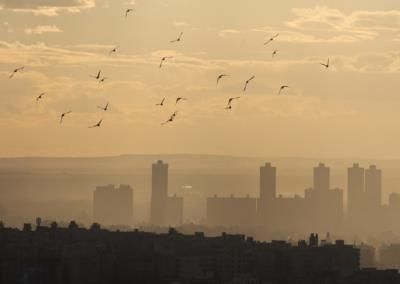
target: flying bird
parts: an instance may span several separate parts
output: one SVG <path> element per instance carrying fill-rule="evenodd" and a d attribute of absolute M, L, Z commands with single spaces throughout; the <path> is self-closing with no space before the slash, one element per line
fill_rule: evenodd
<path fill-rule="evenodd" d="M 73 112 L 71 111 L 67 111 L 69 112 L 65 112 L 61 114 L 60 119 L 60 124 L 62 124 L 63 120 L 65 117 L 67 115 Z"/>
<path fill-rule="evenodd" d="M 90 76 L 96 79 L 96 80 L 100 80 L 101 76 L 101 72 L 103 71 L 99 70 L 97 74 L 98 75 L 93 76 L 93 75 Z"/>
<path fill-rule="evenodd" d="M 183 32 L 181 32 L 179 36 L 177 36 L 179 37 L 174 40 L 170 41 L 170 43 L 173 43 L 180 42 L 182 38 L 183 34 Z"/>
<path fill-rule="evenodd" d="M 100 106 L 97 106 L 97 108 L 102 109 L 100 110 L 107 111 L 109 108 L 109 103 L 107 103 L 104 107 Z"/>
<path fill-rule="evenodd" d="M 278 94 L 280 95 L 282 91 L 290 87 L 286 85 L 282 85 L 279 90 L 279 93 Z"/>
<path fill-rule="evenodd" d="M 220 74 L 217 78 L 217 86 L 219 83 L 219 81 L 225 77 L 230 76 L 226 74 Z"/>
<path fill-rule="evenodd" d="M 162 123 L 161 124 L 161 125 L 165 125 L 165 124 L 173 122 L 176 117 L 178 113 L 176 110 L 170 117 L 168 120 Z"/>
<path fill-rule="evenodd" d="M 232 102 L 235 100 L 240 99 L 240 97 L 231 97 L 233 98 L 229 98 L 227 105 L 227 106 L 224 108 L 228 110 L 232 109 Z"/>
<path fill-rule="evenodd" d="M 187 99 L 188 98 L 178 97 L 176 100 L 176 104 L 177 104 L 181 101 L 186 101 Z"/>
<path fill-rule="evenodd" d="M 101 125 L 103 121 L 103 120 L 102 118 L 99 122 L 94 125 L 93 125 L 87 128 L 96 128 L 101 127 Z"/>
<path fill-rule="evenodd" d="M 320 65 L 324 66 L 327 70 L 330 66 L 330 60 L 328 57 L 327 63 L 320 63 Z"/>
<path fill-rule="evenodd" d="M 168 59 L 174 58 L 172 56 L 168 56 L 166 57 L 162 57 L 159 67 L 160 68 L 162 68 L 164 62 Z"/>
<path fill-rule="evenodd" d="M 164 97 L 160 103 L 156 104 L 156 106 L 163 106 L 166 98 Z"/>
<path fill-rule="evenodd" d="M 23 70 L 24 70 L 25 67 L 23 66 L 18 68 L 17 68 L 13 70 L 9 77 L 11 80 L 13 78 L 15 74 Z"/>
<path fill-rule="evenodd" d="M 109 51 L 109 53 L 110 55 L 117 52 L 119 48 L 119 46 L 117 46 L 115 47 Z"/>
<path fill-rule="evenodd" d="M 36 102 L 40 102 L 38 101 L 41 100 L 46 93 L 41 93 L 38 97 L 37 95 Z"/>
<path fill-rule="evenodd" d="M 279 35 L 279 33 L 277 33 L 277 34 L 269 39 L 267 39 L 269 40 L 265 42 L 264 45 L 267 45 L 276 39 Z"/>
<path fill-rule="evenodd" d="M 272 54 L 272 57 L 274 57 L 278 54 L 279 50 L 274 50 Z"/>
<path fill-rule="evenodd" d="M 255 76 L 254 75 L 246 81 L 245 84 L 243 91 L 244 93 L 246 91 L 249 84 L 254 78 L 255 80 Z"/>
<path fill-rule="evenodd" d="M 125 18 L 127 18 L 130 13 L 134 11 L 132 10 L 134 9 L 130 8 L 126 10 L 125 13 Z"/>

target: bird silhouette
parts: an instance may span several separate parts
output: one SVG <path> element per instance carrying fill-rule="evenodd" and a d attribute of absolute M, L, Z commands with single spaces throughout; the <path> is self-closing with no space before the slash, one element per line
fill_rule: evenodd
<path fill-rule="evenodd" d="M 274 57 L 278 54 L 279 50 L 274 50 L 272 54 L 272 57 Z"/>
<path fill-rule="evenodd" d="M 109 51 L 109 55 L 110 55 L 117 52 L 119 48 L 119 46 L 117 46 L 115 47 Z"/>
<path fill-rule="evenodd" d="M 224 78 L 225 77 L 230 76 L 226 74 L 220 74 L 217 78 L 217 86 L 219 84 L 220 80 Z"/>
<path fill-rule="evenodd" d="M 278 94 L 280 95 L 282 91 L 286 89 L 287 88 L 288 88 L 290 87 L 286 85 L 282 85 L 279 90 Z"/>
<path fill-rule="evenodd" d="M 130 8 L 126 10 L 125 13 L 125 18 L 127 18 L 130 13 L 134 11 L 132 10 L 134 9 Z"/>
<path fill-rule="evenodd" d="M 38 97 L 37 95 L 36 102 L 40 102 L 38 101 L 41 100 L 46 93 L 41 93 Z"/>
<path fill-rule="evenodd" d="M 65 112 L 61 114 L 60 119 L 60 123 L 61 125 L 63 121 L 65 117 L 65 116 L 73 112 L 71 111 L 67 111 L 69 112 Z"/>
<path fill-rule="evenodd" d="M 269 40 L 265 42 L 264 45 L 267 45 L 276 39 L 279 35 L 279 33 L 276 34 L 276 35 L 268 39 Z"/>
<path fill-rule="evenodd" d="M 174 58 L 171 56 L 165 56 L 167 57 L 162 57 L 161 61 L 160 62 L 159 68 L 162 68 L 164 62 L 168 59 Z"/>
<path fill-rule="evenodd" d="M 103 121 L 103 120 L 102 118 L 99 122 L 93 125 L 88 127 L 89 128 L 96 128 L 101 127 L 101 125 Z"/>
<path fill-rule="evenodd" d="M 90 75 L 91 77 L 97 79 L 95 80 L 100 80 L 101 76 L 101 72 L 103 71 L 99 70 L 97 74 L 98 75 L 93 76 L 95 75 Z"/>
<path fill-rule="evenodd" d="M 107 111 L 109 108 L 109 103 L 107 103 L 104 107 L 100 106 L 97 106 L 97 108 L 102 109 L 100 110 Z"/>
<path fill-rule="evenodd" d="M 177 104 L 181 101 L 185 101 L 188 99 L 183 97 L 178 97 L 176 100 L 176 104 Z"/>
<path fill-rule="evenodd" d="M 243 91 L 244 93 L 246 91 L 249 84 L 254 78 L 255 80 L 255 76 L 254 75 L 246 81 L 245 84 Z"/>
<path fill-rule="evenodd" d="M 240 97 L 233 97 L 231 98 L 228 99 L 227 107 L 226 105 L 225 109 L 230 110 L 232 109 L 232 102 L 235 100 L 240 99 Z"/>
<path fill-rule="evenodd" d="M 171 40 L 170 43 L 176 43 L 181 41 L 183 34 L 183 32 L 181 32 L 179 36 L 177 36 L 179 37 L 174 40 Z"/>
<path fill-rule="evenodd" d="M 328 63 L 320 63 L 320 65 L 324 66 L 327 70 L 330 66 L 330 60 L 328 57 L 327 62 Z"/>
<path fill-rule="evenodd" d="M 178 113 L 176 110 L 170 117 L 168 120 L 162 123 L 160 124 L 162 125 L 166 125 L 164 124 L 170 123 L 174 121 Z"/>
<path fill-rule="evenodd" d="M 156 106 L 163 106 L 166 98 L 164 97 L 160 103 L 156 104 Z"/>
<path fill-rule="evenodd" d="M 17 68 L 13 70 L 9 77 L 11 80 L 15 75 L 15 74 L 23 70 L 24 70 L 25 67 L 23 66 L 18 68 Z"/>

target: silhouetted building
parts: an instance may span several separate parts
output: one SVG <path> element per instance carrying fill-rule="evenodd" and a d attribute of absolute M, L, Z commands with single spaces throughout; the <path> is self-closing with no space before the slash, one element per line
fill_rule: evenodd
<path fill-rule="evenodd" d="M 168 194 L 168 164 L 164 163 L 159 160 L 158 162 L 152 165 L 152 183 L 151 200 L 150 219 L 150 223 L 156 225 L 160 225 L 160 226 L 164 225 Z"/>
<path fill-rule="evenodd" d="M 360 267 L 363 268 L 372 268 L 376 267 L 376 251 L 375 247 L 368 245 L 364 244 L 360 244 L 362 245 L 356 246 L 359 248 L 360 252 Z"/>
<path fill-rule="evenodd" d="M 372 165 L 365 172 L 365 205 L 367 209 L 365 213 L 365 218 L 369 220 L 370 224 L 374 226 L 378 225 L 380 219 L 382 219 L 382 172 L 376 166 Z"/>
<path fill-rule="evenodd" d="M 113 283 L 117 284 L 134 283 L 202 283 L 208 284 L 225 283 L 294 283 L 299 284 L 322 283 L 335 283 L 352 284 L 356 282 L 345 282 L 350 277 L 363 278 L 359 266 L 359 250 L 340 241 L 326 245 L 320 245 L 316 234 L 311 236 L 309 245 L 304 241 L 295 246 L 283 241 L 259 242 L 241 235 L 231 235 L 224 233 L 220 236 L 206 237 L 202 232 L 191 235 L 183 235 L 173 229 L 164 234 L 141 232 L 137 230 L 128 232 L 113 232 L 103 229 L 97 224 L 93 224 L 89 230 L 82 228 L 71 222 L 67 229 L 56 226 L 24 231 L 8 228 L 0 228 L 0 279 L 1 283 L 35 283 L 48 284 Z M 371 278 L 384 277 L 377 271 L 370 275 Z M 389 284 L 393 282 L 375 282 Z"/>
<path fill-rule="evenodd" d="M 250 226 L 255 224 L 257 214 L 256 203 L 257 202 L 256 198 L 252 198 L 249 196 L 243 198 L 231 196 L 229 197 L 217 197 L 216 195 L 213 197 L 207 198 L 207 224 L 213 226 Z"/>
<path fill-rule="evenodd" d="M 284 232 L 301 232 L 304 230 L 304 226 L 307 221 L 304 213 L 306 209 L 305 199 L 298 195 L 290 196 L 286 196 L 280 195 L 275 199 L 275 203 L 273 208 L 274 210 L 271 215 L 268 219 L 268 223 L 265 224 L 268 229 L 273 231 Z"/>
<path fill-rule="evenodd" d="M 176 196 L 169 197 L 167 198 L 166 211 L 165 220 L 164 225 L 167 226 L 174 227 L 182 225 L 183 221 L 183 199 L 182 197 L 178 197 L 175 195 Z"/>
<path fill-rule="evenodd" d="M 112 225 L 120 225 L 133 226 L 133 189 L 128 185 L 121 185 L 118 189 L 113 185 L 109 185 L 107 186 L 98 186 L 94 192 L 93 199 L 93 215 L 94 221 L 107 226 Z"/>
<path fill-rule="evenodd" d="M 306 189 L 305 192 L 305 205 L 304 216 L 307 218 L 308 222 L 305 226 L 310 230 L 316 230 L 324 232 L 341 230 L 340 229 L 343 223 L 343 191 L 339 189 L 330 189 L 330 169 L 323 164 L 321 162 L 313 171 L 314 188 Z"/>
<path fill-rule="evenodd" d="M 326 167 L 323 163 L 319 163 L 318 167 L 314 167 L 313 172 L 313 186 L 314 190 L 328 191 L 330 188 L 330 168 Z"/>
<path fill-rule="evenodd" d="M 382 203 L 382 172 L 373 165 L 366 170 L 355 163 L 353 167 L 348 169 L 348 208 L 347 215 L 349 229 L 350 228 L 359 232 L 368 232 L 377 228 L 382 228 L 384 224 L 383 220 L 385 212 Z"/>
<path fill-rule="evenodd" d="M 269 226 L 273 226 L 275 216 L 274 212 L 278 206 L 275 201 L 276 201 L 277 193 L 276 180 L 277 172 L 276 168 L 269 163 L 265 163 L 265 165 L 260 167 L 259 180 L 259 185 L 260 195 L 259 199 L 257 203 L 258 217 L 258 223 L 264 225 L 268 224 Z"/>
<path fill-rule="evenodd" d="M 383 245 L 380 249 L 380 267 L 386 269 L 400 269 L 400 244 L 392 244 L 390 245 Z"/>
<path fill-rule="evenodd" d="M 354 164 L 353 167 L 348 169 L 348 207 L 347 211 L 348 219 L 350 223 L 349 226 L 358 226 L 361 222 L 363 218 L 364 214 L 365 194 L 364 196 L 365 190 L 365 170 L 358 165 L 360 164 Z"/>
<path fill-rule="evenodd" d="M 389 195 L 389 200 L 388 204 L 384 209 L 384 213 L 383 213 L 385 225 L 388 230 L 392 230 L 398 225 L 400 213 L 400 194 L 398 193 L 393 193 Z"/>
<path fill-rule="evenodd" d="M 168 197 L 168 164 L 164 163 L 160 160 L 152 166 L 152 184 L 150 212 L 150 223 L 154 225 L 161 226 L 174 226 L 182 224 L 183 218 L 183 198 L 175 196 L 171 197 Z"/>

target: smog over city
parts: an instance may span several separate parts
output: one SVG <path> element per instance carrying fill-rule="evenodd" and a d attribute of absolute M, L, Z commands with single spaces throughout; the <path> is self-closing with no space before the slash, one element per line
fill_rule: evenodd
<path fill-rule="evenodd" d="M 259 283 L 282 284 L 341 283 L 400 283 L 400 112 L 400 3 L 396 0 L 285 0 L 276 2 L 261 0 L 0 0 L 0 283 L 105 283 Z"/>

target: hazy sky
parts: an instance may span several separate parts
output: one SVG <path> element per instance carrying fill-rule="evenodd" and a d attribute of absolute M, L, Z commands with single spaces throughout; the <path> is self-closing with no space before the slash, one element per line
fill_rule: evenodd
<path fill-rule="evenodd" d="M 398 0 L 291 0 L 275 1 L 257 0 L 136 0 L 0 0 L 0 97 L 0 156 L 83 156 L 135 153 L 193 153 L 276 156 L 400 158 L 400 4 Z M 100 68 L 108 79 L 104 84 L 98 84 L 90 75 L 95 75 Z M 224 110 L 228 97 L 243 96 L 233 106 L 232 112 Z M 176 121 L 170 125 L 160 126 L 176 110 L 180 110 Z M 257 76 L 246 93 L 242 92 L 244 81 L 253 75 Z M 23 65 L 26 69 L 10 80 L 8 76 L 13 69 Z M 157 68 L 162 56 L 175 56 L 161 69 Z M 216 76 L 221 73 L 231 74 L 216 87 Z M 68 110 L 73 110 L 60 127 L 59 115 Z M 275 41 L 266 47 L 262 43 L 277 33 L 281 34 Z M 332 66 L 326 71 L 319 63 L 330 57 Z M 292 87 L 280 96 L 276 95 L 280 86 L 286 84 Z M 170 43 L 182 30 L 185 34 L 179 44 Z M 87 128 L 104 117 L 102 129 Z M 104 113 L 95 106 L 107 104 L 111 106 L 109 112 Z M 177 96 L 185 97 L 189 100 L 175 107 Z M 155 106 L 163 97 L 167 98 L 165 108 Z M 108 51 L 115 46 L 120 46 L 118 53 L 110 56 Z M 34 99 L 44 91 L 47 95 L 37 104 Z M 133 8 L 134 12 L 124 18 L 126 8 Z M 275 48 L 280 51 L 274 59 L 271 54 Z"/>

